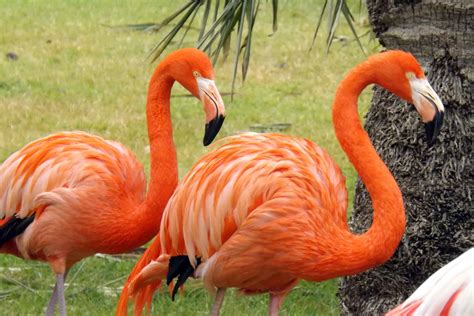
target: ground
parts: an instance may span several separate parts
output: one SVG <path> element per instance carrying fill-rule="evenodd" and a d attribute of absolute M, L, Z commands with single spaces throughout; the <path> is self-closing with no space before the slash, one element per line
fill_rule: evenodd
<path fill-rule="evenodd" d="M 56 131 L 82 130 L 124 143 L 136 153 L 148 174 L 149 162 L 144 109 L 147 83 L 154 68 L 146 58 L 150 50 L 159 38 L 159 34 L 138 32 L 108 26 L 159 21 L 177 7 L 179 1 L 85 1 L 65 2 L 61 0 L 21 2 L 0 0 L 2 10 L 0 50 L 0 162 L 30 141 Z M 247 130 L 260 130 L 262 125 L 289 123 L 290 127 L 282 132 L 311 139 L 326 149 L 343 169 L 351 196 L 354 187 L 355 173 L 336 142 L 331 123 L 331 103 L 337 83 L 349 69 L 365 57 L 351 38 L 349 29 L 342 22 L 337 34 L 342 36 L 333 46 L 329 55 L 324 55 L 324 41 L 321 36 L 314 51 L 308 52 L 319 12 L 319 6 L 303 1 L 280 2 L 279 30 L 271 36 L 271 3 L 263 0 L 256 25 L 250 69 L 246 83 L 237 83 L 237 93 L 233 101 L 226 95 L 227 118 L 219 138 Z M 123 282 L 137 257 L 121 258 L 102 256 L 84 260 L 73 268 L 67 282 L 66 297 L 69 315 L 112 315 Z M 0 312 L 4 315 L 35 315 L 43 313 L 54 285 L 54 277 L 47 265 L 40 262 L 28 262 L 3 254 L 0 258 Z M 202 147 L 204 116 L 198 101 L 183 96 L 184 89 L 175 87 L 171 101 L 175 138 L 181 177 L 198 158 L 211 149 Z M 281 315 L 338 314 L 337 279 L 319 284 L 302 283 L 286 298 Z M 189 283 L 184 294 L 173 303 L 165 291 L 154 300 L 155 313 L 170 315 L 208 314 L 212 298 L 201 287 L 199 281 Z M 223 315 L 265 315 L 267 306 L 267 296 L 243 297 L 231 291 L 224 302 Z M 216 67 L 216 82 L 223 94 L 230 91 L 231 65 L 219 63 Z M 360 31 L 366 32 L 366 15 L 357 13 L 359 1 L 355 1 L 355 19 Z M 361 97 L 361 113 L 365 112 L 371 93 L 369 88 Z M 378 46 L 366 37 L 362 40 L 370 52 L 378 50 Z M 196 32 L 191 29 L 186 46 L 192 46 Z"/>

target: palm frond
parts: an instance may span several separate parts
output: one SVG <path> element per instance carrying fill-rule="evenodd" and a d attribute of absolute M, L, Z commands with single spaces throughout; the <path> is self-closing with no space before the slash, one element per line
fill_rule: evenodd
<path fill-rule="evenodd" d="M 131 25 L 132 28 L 159 31 L 166 27 L 172 28 L 152 50 L 150 54 L 153 63 L 173 41 L 179 32 L 184 31 L 177 47 L 181 46 L 190 29 L 193 29 L 193 24 L 200 10 L 203 9 L 196 42 L 197 47 L 207 52 L 216 64 L 221 53 L 225 61 L 231 52 L 231 44 L 235 42 L 234 62 L 232 82 L 232 94 L 235 89 L 238 65 L 241 64 L 243 82 L 248 74 L 251 56 L 252 39 L 253 29 L 260 6 L 260 0 L 189 0 L 183 5 L 160 23 L 154 24 Z M 342 13 L 361 49 L 366 54 L 354 26 L 354 18 L 347 4 L 347 0 L 325 0 L 320 13 L 315 32 L 313 36 L 310 51 L 313 47 L 325 13 L 329 10 L 329 27 L 326 42 L 326 52 L 328 52 L 335 37 L 335 33 Z M 271 1 L 273 19 L 272 24 L 272 29 L 275 33 L 278 28 L 278 0 Z M 232 33 L 236 34 L 235 40 L 231 41 Z M 175 25 L 170 23 L 176 20 Z"/>
<path fill-rule="evenodd" d="M 328 53 L 331 46 L 335 38 L 335 32 L 337 27 L 339 23 L 340 14 L 342 13 L 352 32 L 362 52 L 366 55 L 365 50 L 355 29 L 354 24 L 354 18 L 347 4 L 347 0 L 325 0 L 318 20 L 316 28 L 310 49 L 310 52 L 314 46 L 315 41 L 319 31 L 321 23 L 323 19 L 324 14 L 329 4 L 329 12 L 330 15 L 329 20 L 328 34 L 326 40 L 326 54 Z M 361 0 L 359 2 L 359 11 L 361 10 L 362 4 Z"/>

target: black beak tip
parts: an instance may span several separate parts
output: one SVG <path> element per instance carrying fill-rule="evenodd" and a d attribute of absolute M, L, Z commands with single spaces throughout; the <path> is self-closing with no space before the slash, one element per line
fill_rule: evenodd
<path fill-rule="evenodd" d="M 206 122 L 205 129 L 205 134 L 203 140 L 203 146 L 207 146 L 212 143 L 212 142 L 218 134 L 223 123 L 225 118 L 223 115 L 219 115 L 213 119 L 207 123 Z"/>
<path fill-rule="evenodd" d="M 441 112 L 437 110 L 435 116 L 432 121 L 425 123 L 425 126 L 426 138 L 428 146 L 431 147 L 435 144 L 437 136 L 439 135 L 441 127 L 443 122 L 444 112 Z"/>

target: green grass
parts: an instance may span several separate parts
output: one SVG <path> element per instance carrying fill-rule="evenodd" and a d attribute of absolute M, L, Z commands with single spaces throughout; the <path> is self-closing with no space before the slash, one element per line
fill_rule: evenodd
<path fill-rule="evenodd" d="M 34 1 L 0 1 L 2 16 L 0 22 L 0 162 L 30 141 L 60 130 L 82 130 L 124 143 L 136 153 L 148 173 L 147 135 L 144 110 L 147 84 L 154 67 L 144 59 L 159 37 L 155 34 L 129 31 L 102 26 L 157 21 L 176 8 L 178 1 Z M 335 41 L 329 56 L 324 56 L 322 36 L 315 50 L 308 52 L 318 13 L 318 7 L 305 1 L 282 2 L 279 17 L 279 30 L 271 38 L 271 4 L 263 0 L 255 30 L 251 63 L 247 81 L 237 86 L 237 94 L 232 102 L 226 96 L 227 118 L 219 137 L 235 134 L 257 124 L 291 123 L 289 134 L 309 138 L 328 150 L 347 176 L 348 188 L 352 195 L 356 175 L 335 140 L 331 122 L 331 103 L 337 83 L 349 69 L 364 58 L 354 41 Z M 136 260 L 94 257 L 85 260 L 75 266 L 70 273 L 66 295 L 70 315 L 109 315 L 113 313 L 121 285 Z M 36 315 L 44 312 L 54 284 L 54 277 L 45 263 L 25 261 L 4 254 L 0 259 L 0 315 Z M 172 116 L 181 177 L 198 158 L 211 149 L 201 147 L 204 126 L 204 117 L 199 102 L 193 98 L 173 97 L 172 102 Z M 302 283 L 286 298 L 281 315 L 338 314 L 337 279 L 319 284 Z M 212 300 L 196 280 L 188 285 L 185 294 L 172 303 L 167 293 L 156 296 L 154 308 L 159 314 L 172 315 L 207 314 Z M 242 297 L 233 292 L 227 294 L 222 315 L 265 315 L 267 307 L 267 296 Z M 222 92 L 230 92 L 231 63 L 216 65 L 217 83 Z M 366 109 L 371 94 L 369 90 L 361 96 L 362 112 Z M 343 23 L 337 34 L 350 37 L 350 32 Z M 14 51 L 20 58 L 10 62 L 4 55 Z M 364 32 L 364 16 L 356 14 L 357 23 Z M 378 48 L 364 38 L 370 52 Z M 175 88 L 173 92 L 177 96 L 186 92 L 181 88 Z"/>

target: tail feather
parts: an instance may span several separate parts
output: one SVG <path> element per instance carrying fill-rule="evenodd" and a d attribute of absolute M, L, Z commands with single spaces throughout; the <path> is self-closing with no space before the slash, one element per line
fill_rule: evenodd
<path fill-rule="evenodd" d="M 34 215 L 23 218 L 21 218 L 14 216 L 8 217 L 4 219 L 0 219 L 0 245 L 17 236 L 23 233 L 26 229 L 34 220 L 35 216 Z"/>
<path fill-rule="evenodd" d="M 161 284 L 161 280 L 165 278 L 168 270 L 168 266 L 169 256 L 165 255 L 161 255 L 161 243 L 158 235 L 136 264 L 132 270 L 124 286 L 118 302 L 116 314 L 118 316 L 123 316 L 128 315 L 128 302 L 131 297 L 134 302 L 134 315 L 141 315 L 146 304 L 147 314 L 149 313 L 153 296 L 156 290 Z"/>

